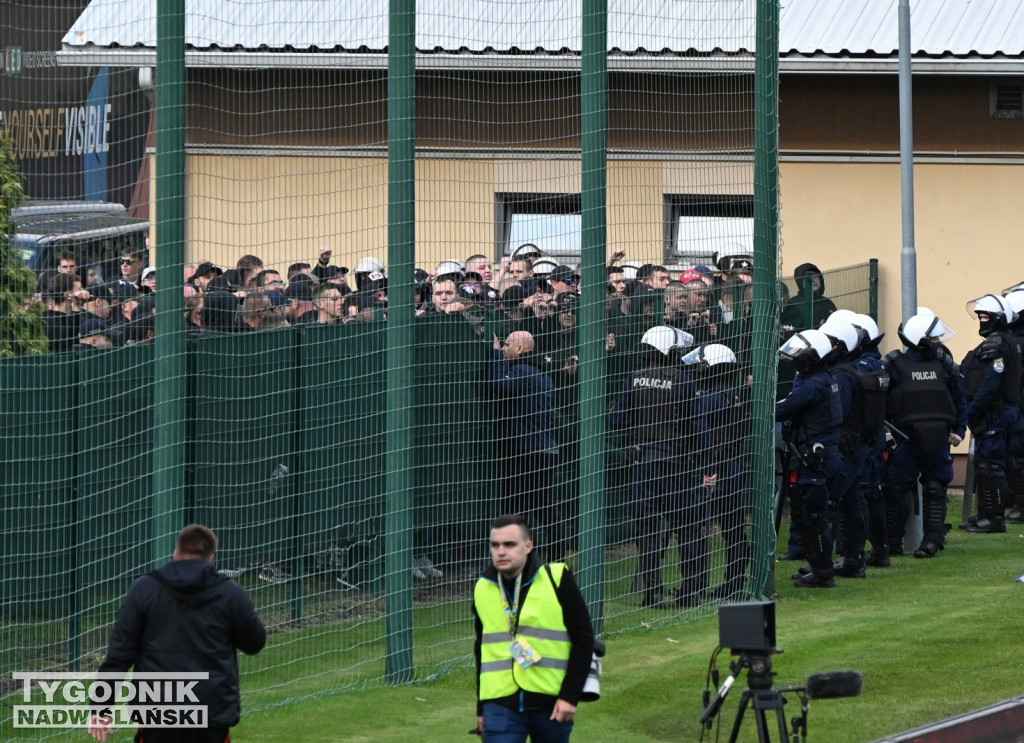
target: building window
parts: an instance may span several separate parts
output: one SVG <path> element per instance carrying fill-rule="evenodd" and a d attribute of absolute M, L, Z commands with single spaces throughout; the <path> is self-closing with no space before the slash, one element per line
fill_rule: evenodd
<path fill-rule="evenodd" d="M 990 118 L 1002 118 L 1017 119 L 1024 118 L 1024 81 L 1014 79 L 990 84 Z"/>
<path fill-rule="evenodd" d="M 666 195 L 665 200 L 665 265 L 679 265 L 688 266 L 712 263 L 716 253 L 734 254 L 740 252 L 753 255 L 753 197 L 748 195 L 701 194 L 697 195 Z"/>
<path fill-rule="evenodd" d="M 498 194 L 496 198 L 496 211 L 497 241 L 499 257 L 509 255 L 519 246 L 525 243 L 535 244 L 546 255 L 560 262 L 570 260 L 575 264 L 579 261 L 581 250 L 581 202 L 579 194 Z"/>

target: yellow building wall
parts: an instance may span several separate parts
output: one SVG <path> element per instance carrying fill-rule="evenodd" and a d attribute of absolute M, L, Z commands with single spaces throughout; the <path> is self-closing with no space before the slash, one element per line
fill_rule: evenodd
<path fill-rule="evenodd" d="M 966 312 L 966 302 L 986 293 L 997 292 L 1024 279 L 1021 238 L 1024 233 L 1024 212 L 1021 208 L 1021 195 L 1024 191 L 1024 168 L 1019 165 L 922 163 L 915 166 L 915 230 L 918 304 L 932 309 L 958 333 L 949 345 L 957 361 L 980 341 L 976 320 Z M 824 270 L 879 259 L 879 327 L 888 333 L 882 348 L 891 349 L 901 345 L 896 333 L 901 317 L 901 261 L 902 235 L 899 164 L 813 163 L 788 162 L 781 165 L 782 265 L 787 277 L 798 264 L 809 260 Z"/>
<path fill-rule="evenodd" d="M 387 166 L 381 158 L 214 155 L 188 156 L 188 261 L 211 260 L 226 268 L 248 252 L 281 269 L 297 261 L 315 262 L 319 245 L 331 245 L 337 264 L 353 267 L 361 257 L 374 256 L 387 263 Z M 930 307 L 959 333 L 949 345 L 958 359 L 977 343 L 976 326 L 963 307 L 968 300 L 1024 280 L 1024 262 L 1019 257 L 1024 218 L 1019 195 L 1024 192 L 1024 168 L 1017 165 L 922 163 L 915 167 L 918 304 Z M 885 348 L 896 347 L 901 310 L 901 216 L 899 163 L 782 162 L 781 168 L 782 272 L 786 275 L 807 260 L 826 270 L 879 259 L 879 326 L 889 334 Z M 417 265 L 430 269 L 445 259 L 495 253 L 495 192 L 573 193 L 580 190 L 581 174 L 578 160 L 423 159 L 417 163 Z M 630 260 L 661 262 L 663 253 L 663 196 L 675 193 L 750 193 L 753 175 L 750 163 L 637 160 L 612 160 L 608 172 L 608 248 L 622 247 Z"/>
<path fill-rule="evenodd" d="M 353 268 L 362 257 L 373 256 L 386 263 L 387 227 L 387 161 L 375 158 L 194 154 L 187 157 L 187 261 L 194 264 L 208 260 L 226 268 L 234 265 L 240 256 L 251 252 L 281 270 L 296 261 L 315 262 L 320 244 L 332 246 L 335 264 Z M 582 177 L 579 160 L 423 159 L 417 162 L 416 220 L 417 265 L 429 269 L 448 258 L 463 260 L 473 254 L 496 255 L 495 195 L 499 193 L 580 193 Z M 663 203 L 665 193 L 750 193 L 753 169 L 746 163 L 722 162 L 716 163 L 619 160 L 608 163 L 608 244 L 627 250 L 627 259 L 655 262 L 663 261 Z M 155 215 L 158 198 L 151 207 Z"/>

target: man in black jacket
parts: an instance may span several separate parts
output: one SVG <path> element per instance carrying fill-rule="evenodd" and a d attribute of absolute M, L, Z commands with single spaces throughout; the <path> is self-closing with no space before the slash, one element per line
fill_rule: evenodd
<path fill-rule="evenodd" d="M 125 672 L 132 669 L 140 673 L 160 673 L 207 672 L 210 678 L 195 684 L 194 693 L 208 709 L 208 728 L 158 728 L 139 730 L 135 743 L 222 743 L 228 739 L 228 730 L 240 720 L 239 674 L 236 653 L 238 649 L 250 655 L 258 653 L 266 643 L 266 632 L 245 590 L 219 573 L 213 563 L 217 545 L 216 535 L 204 525 L 189 525 L 179 533 L 173 561 L 138 578 L 129 590 L 115 622 L 104 661 L 98 672 Z M 88 731 L 96 740 L 104 741 L 112 729 L 95 721 Z"/>

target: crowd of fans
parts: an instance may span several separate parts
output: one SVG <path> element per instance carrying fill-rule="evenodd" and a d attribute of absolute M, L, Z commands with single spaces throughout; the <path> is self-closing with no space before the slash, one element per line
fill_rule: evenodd
<path fill-rule="evenodd" d="M 185 329 L 194 336 L 267 330 L 295 325 L 385 321 L 389 302 L 387 269 L 375 258 L 362 258 L 353 271 L 331 263 L 331 248 L 321 247 L 316 264 L 293 262 L 283 274 L 254 255 L 244 255 L 227 271 L 208 260 L 184 269 Z M 577 268 L 555 262 L 527 243 L 496 265 L 481 253 L 463 260 L 444 260 L 434 270 L 415 269 L 415 315 L 461 314 L 484 334 L 482 319 L 487 309 L 499 310 L 503 337 L 517 328 L 529 330 L 543 346 L 548 337 L 562 347 L 558 334 L 573 336 L 581 279 Z M 749 335 L 751 260 L 726 259 L 723 271 L 701 266 L 673 275 L 663 266 L 633 262 L 619 265 L 625 254 L 617 250 L 607 264 L 606 305 L 610 353 L 623 344 L 614 340 L 662 322 L 688 331 L 699 344 Z M 28 301 L 41 304 L 51 351 L 118 346 L 150 342 L 154 336 L 156 269 L 145 264 L 145 253 L 133 252 L 120 256 L 120 276 L 105 279 L 96 266 L 78 266 L 73 251 L 62 252 L 56 269 L 40 272 L 37 294 Z M 539 348 L 544 354 L 557 349 Z"/>

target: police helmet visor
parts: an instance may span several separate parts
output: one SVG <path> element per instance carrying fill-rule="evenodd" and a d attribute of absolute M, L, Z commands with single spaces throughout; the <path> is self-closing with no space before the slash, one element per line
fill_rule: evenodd
<path fill-rule="evenodd" d="M 972 316 L 979 314 L 987 314 L 994 320 L 1000 320 L 1004 322 L 1012 322 L 1015 318 L 1015 312 L 1009 305 L 1004 297 L 993 294 L 987 294 L 967 302 L 966 306 L 968 313 Z"/>

